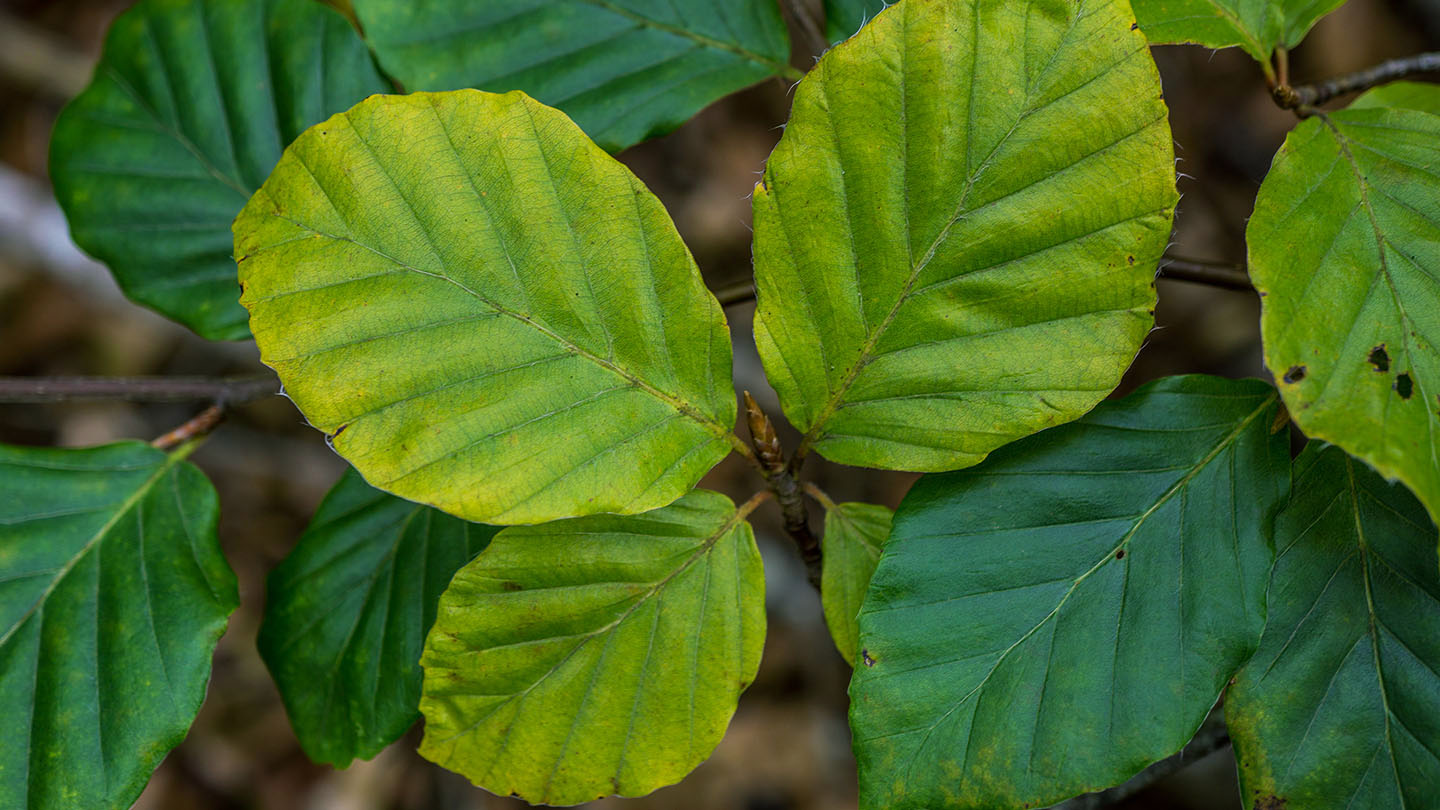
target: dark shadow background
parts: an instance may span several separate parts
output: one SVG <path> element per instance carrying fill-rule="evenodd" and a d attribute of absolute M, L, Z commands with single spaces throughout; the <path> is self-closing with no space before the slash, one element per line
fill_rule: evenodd
<path fill-rule="evenodd" d="M 418 730 L 369 762 L 338 772 L 305 760 L 254 643 L 264 604 L 264 574 L 285 555 L 344 466 L 286 400 L 277 397 L 240 409 L 193 458 L 214 480 L 222 502 L 221 539 L 240 580 L 242 601 L 218 650 L 208 699 L 188 740 L 166 760 L 137 806 L 146 810 L 260 808 L 279 810 L 364 810 L 514 808 L 525 805 L 482 792 L 415 755 Z M 45 176 L 49 134 L 59 108 L 87 82 L 108 22 L 131 3 L 121 0 L 0 0 L 0 375 L 242 374 L 258 370 L 253 344 L 212 344 L 122 298 L 107 272 L 72 246 Z M 768 568 L 770 631 L 759 677 L 744 697 L 729 733 L 712 758 L 685 782 L 642 799 L 597 801 L 596 806 L 709 810 L 822 810 L 855 807 L 855 775 L 846 722 L 848 669 L 830 644 L 815 596 L 782 535 L 772 507 L 754 516 Z M 1155 48 L 1171 109 L 1182 195 L 1172 253 L 1190 258 L 1242 263 L 1244 227 L 1260 183 L 1294 118 L 1271 104 L 1258 67 L 1239 49 Z M 713 288 L 750 275 L 750 190 L 787 117 L 788 94 L 777 79 L 717 102 L 676 132 L 620 155 L 664 201 Z M 1160 280 L 1157 326 L 1117 394 L 1158 376 L 1198 371 L 1234 377 L 1263 376 L 1255 295 Z M 1292 77 L 1303 83 L 1440 46 L 1440 0 L 1353 0 L 1321 23 L 1292 55 Z M 151 439 L 191 417 L 199 406 L 109 404 L 0 405 L 0 442 L 83 447 L 126 437 Z M 1240 806 L 1228 747 L 1117 807 L 1226 810 Z M 914 476 L 854 470 L 815 459 L 807 470 L 835 499 L 897 504 Z M 727 311 L 736 336 L 736 377 L 773 414 L 780 414 L 748 335 L 753 307 L 741 304 Z M 760 483 L 734 456 L 707 477 L 705 485 L 743 499 Z M 817 47 L 794 29 L 798 66 L 809 64 Z"/>

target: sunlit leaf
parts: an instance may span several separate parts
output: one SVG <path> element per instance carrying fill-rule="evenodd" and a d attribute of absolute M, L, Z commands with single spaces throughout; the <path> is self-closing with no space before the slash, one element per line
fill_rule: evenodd
<path fill-rule="evenodd" d="M 1277 47 L 1295 47 L 1318 20 L 1343 4 L 1346 0 L 1131 0 L 1141 28 L 1154 43 L 1193 43 L 1215 48 L 1239 46 L 1261 62 L 1267 62 Z"/>

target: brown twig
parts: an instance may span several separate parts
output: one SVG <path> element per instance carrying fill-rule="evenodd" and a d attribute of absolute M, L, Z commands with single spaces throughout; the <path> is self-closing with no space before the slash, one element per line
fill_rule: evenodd
<path fill-rule="evenodd" d="M 168 450 L 192 440 L 207 435 L 217 427 L 224 418 L 226 411 L 224 406 L 217 404 L 210 406 L 192 419 L 152 441 L 151 445 L 157 449 Z"/>
<path fill-rule="evenodd" d="M 782 447 L 772 423 L 749 392 L 743 393 L 747 421 L 761 471 L 781 510 L 785 530 L 794 542 L 806 567 L 810 582 L 819 590 L 821 580 L 822 556 L 819 540 L 810 529 L 808 510 L 799 482 L 787 468 Z"/>
<path fill-rule="evenodd" d="M 1427 52 L 1408 57 L 1390 60 L 1366 69 L 1336 77 L 1310 85 L 1292 86 L 1282 80 L 1273 90 L 1274 99 L 1280 107 L 1305 115 L 1313 108 L 1340 96 L 1361 91 L 1415 74 L 1440 72 L 1440 52 Z"/>
<path fill-rule="evenodd" d="M 1167 256 L 1162 261 L 1157 278 L 1203 284 L 1229 290 L 1248 291 L 1253 290 L 1253 285 L 1244 266 Z"/>
<path fill-rule="evenodd" d="M 51 403 L 73 401 L 115 400 L 142 402 L 165 402 L 208 401 L 229 406 L 246 404 L 275 394 L 281 389 L 273 374 L 263 374 L 221 378 L 205 377 L 0 377 L 0 403 Z"/>

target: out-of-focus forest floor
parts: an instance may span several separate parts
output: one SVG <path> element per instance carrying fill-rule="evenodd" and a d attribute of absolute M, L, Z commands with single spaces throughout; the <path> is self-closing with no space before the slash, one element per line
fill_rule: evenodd
<path fill-rule="evenodd" d="M 215 481 L 222 502 L 221 542 L 240 579 L 242 602 L 217 653 L 208 699 L 190 736 L 161 766 L 137 807 L 148 809 L 350 810 L 512 808 L 524 805 L 479 791 L 415 755 L 418 729 L 373 760 L 339 771 L 309 763 L 292 734 L 278 695 L 255 649 L 266 573 L 287 553 L 344 465 L 284 398 L 276 397 L 239 409 L 193 458 Z M 57 111 L 87 82 L 109 21 L 131 4 L 125 0 L 0 0 L 0 375 L 242 374 L 260 369 L 253 343 L 213 344 L 123 299 L 106 270 L 74 249 L 46 177 L 48 139 Z M 762 668 L 716 754 L 684 783 L 637 800 L 607 800 L 595 806 L 708 810 L 822 810 L 855 807 L 855 775 L 846 726 L 848 668 L 830 645 L 818 604 L 770 509 L 755 515 L 767 566 L 769 634 Z M 1172 113 L 1182 194 L 1172 252 L 1184 257 L 1238 263 L 1244 260 L 1243 234 L 1257 188 L 1294 118 L 1271 103 L 1258 67 L 1238 49 L 1155 48 Z M 664 201 L 713 288 L 750 274 L 750 190 L 787 117 L 787 86 L 775 79 L 716 103 L 675 133 L 620 155 Z M 1200 371 L 1234 377 L 1262 376 L 1256 295 L 1160 280 L 1157 326 L 1117 396 L 1156 376 Z M 1320 24 L 1292 56 L 1292 77 L 1299 84 L 1440 46 L 1440 0 L 1353 0 Z M 163 404 L 0 405 L 0 442 L 81 447 L 122 438 L 153 438 L 189 418 L 199 407 Z M 1240 806 L 1228 747 L 1115 807 L 1226 809 Z M 807 470 L 837 500 L 864 500 L 896 506 L 914 477 L 856 470 L 813 460 Z M 748 333 L 753 308 L 745 304 L 728 310 L 736 341 L 736 382 L 779 414 Z M 760 482 L 732 456 L 704 484 L 740 498 L 755 490 Z"/>

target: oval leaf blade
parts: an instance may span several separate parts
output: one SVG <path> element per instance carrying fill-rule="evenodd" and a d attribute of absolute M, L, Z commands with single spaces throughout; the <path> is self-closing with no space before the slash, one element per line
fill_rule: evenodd
<path fill-rule="evenodd" d="M 821 594 L 824 617 L 833 641 L 846 662 L 854 666 L 859 647 L 856 618 L 869 582 L 891 529 L 894 512 L 883 506 L 856 502 L 827 505 L 824 527 Z"/>
<path fill-rule="evenodd" d="M 441 91 L 471 87 L 499 92 L 519 89 L 569 114 L 582 129 L 610 152 L 675 129 L 712 101 L 768 77 L 788 74 L 789 40 L 775 0 L 725 0 L 721 2 L 673 2 L 669 0 L 529 0 L 522 2 L 439 0 L 417 3 L 410 0 L 355 0 L 354 8 L 381 63 L 409 89 Z"/>
<path fill-rule="evenodd" d="M 1079 417 L 1115 387 L 1152 323 L 1154 270 L 1168 238 L 1175 197 L 1171 136 L 1154 63 L 1121 4 L 1105 2 L 1015 4 L 998 0 L 906 0 L 884 11 L 854 37 L 830 50 L 798 87 L 792 118 L 755 191 L 756 337 L 765 367 L 790 421 L 806 434 L 802 445 L 843 464 L 932 472 L 969 466 L 1012 439 Z"/>
<path fill-rule="evenodd" d="M 0 794 L 9 808 L 129 808 L 165 755 L 184 738 L 204 698 L 215 647 L 238 600 L 236 579 L 221 553 L 216 533 L 219 507 L 213 487 L 197 469 L 182 461 L 184 452 L 168 455 L 139 442 L 129 442 L 82 450 L 0 447 L 0 735 Z"/>
<path fill-rule="evenodd" d="M 1398 810 L 1430 806 L 1440 794 L 1440 582 L 1436 558 L 1437 533 L 1421 506 L 1407 490 L 1389 484 L 1339 449 L 1313 442 L 1296 461 L 1294 497 L 1275 523 L 1277 556 L 1269 591 L 1269 616 L 1260 648 L 1227 693 L 1225 712 L 1234 743 L 1247 807 L 1310 810 L 1346 807 Z"/>
<path fill-rule="evenodd" d="M 598 516 L 501 531 L 481 555 L 457 574 L 444 595 L 421 662 L 425 672 L 422 710 L 427 720 L 421 754 L 499 795 L 515 794 L 531 803 L 574 804 L 611 794 L 639 796 L 680 780 L 706 758 L 722 737 L 741 693 L 755 677 L 765 633 L 763 570 L 751 528 L 727 497 L 698 489 L 670 506 L 637 517 Z"/>
<path fill-rule="evenodd" d="M 258 639 L 259 649 L 273 675 L 301 745 L 312 760 L 346 768 L 355 757 L 369 759 L 404 733 L 419 717 L 421 671 L 418 663 L 426 634 L 434 621 L 438 599 L 455 572 L 485 547 L 498 529 L 461 520 L 373 489 L 352 468 L 330 491 L 293 551 L 268 576 L 265 616 Z"/>
<path fill-rule="evenodd" d="M 50 169 L 58 201 L 66 213 L 75 242 L 110 268 L 126 295 L 213 340 L 239 340 L 249 338 L 232 259 L 231 221 L 278 161 L 283 148 L 308 126 L 386 88 L 360 38 L 341 16 L 317 3 L 288 0 L 144 0 L 114 21 L 93 81 L 58 117 L 52 140 Z"/>
<path fill-rule="evenodd" d="M 466 519 L 494 523 L 529 523 L 598 512 L 636 513 L 659 507 L 679 497 L 733 447 L 736 403 L 730 384 L 731 350 L 726 320 L 661 204 L 626 168 L 592 144 L 567 117 L 517 92 L 502 96 L 469 91 L 374 97 L 301 135 L 234 224 L 244 297 L 264 362 L 276 369 L 290 398 L 372 485 Z"/>
<path fill-rule="evenodd" d="M 1313 116 L 1291 132 L 1262 185 L 1247 231 L 1251 275 L 1262 298 L 1262 331 L 1266 361 L 1297 424 L 1308 436 L 1332 442 L 1414 490 L 1433 518 L 1440 519 L 1440 182 L 1436 182 L 1440 145 L 1440 88 L 1411 86 L 1368 93 L 1355 108 Z"/>
<path fill-rule="evenodd" d="M 1197 730 L 1229 677 L 1253 653 L 1261 632 L 1274 517 L 1289 487 L 1288 434 L 1271 430 L 1279 405 L 1273 389 L 1261 382 L 1184 377 L 1161 380 L 1076 422 L 1018 442 L 971 471 L 921 478 L 902 504 L 859 616 L 863 660 L 851 681 L 852 719 L 864 808 L 1039 808 L 1076 794 L 1107 788 L 1178 750 Z"/>
<path fill-rule="evenodd" d="M 1192 43 L 1214 48 L 1239 46 L 1259 61 L 1267 64 L 1277 46 L 1293 47 L 1299 43 L 1318 20 L 1344 4 L 1345 0 L 1131 0 L 1139 25 L 1153 43 Z"/>

